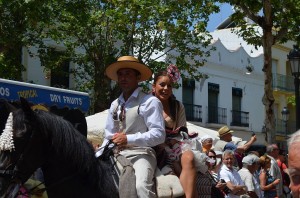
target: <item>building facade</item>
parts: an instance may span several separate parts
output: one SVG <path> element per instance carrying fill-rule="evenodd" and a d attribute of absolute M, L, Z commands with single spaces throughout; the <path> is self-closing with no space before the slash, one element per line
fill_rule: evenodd
<path fill-rule="evenodd" d="M 224 125 L 227 125 L 236 132 L 235 135 L 248 141 L 253 132 L 258 136 L 258 140 L 256 144 L 263 144 L 266 142 L 264 121 L 265 117 L 265 108 L 262 102 L 264 91 L 264 74 L 262 70 L 264 61 L 263 51 L 262 47 L 255 48 L 254 46 L 249 45 L 242 39 L 232 32 L 231 28 L 226 28 L 212 32 L 213 40 L 211 44 L 216 50 L 212 52 L 207 61 L 200 71 L 209 77 L 196 82 L 192 80 L 183 82 L 181 87 L 173 93 L 184 103 L 188 120 L 192 121 L 196 124 L 205 127 L 217 130 Z M 273 46 L 273 53 L 272 57 L 273 61 L 272 71 L 273 77 L 273 92 L 275 99 L 274 110 L 276 122 L 275 139 L 282 149 L 286 149 L 285 141 L 287 136 L 294 131 L 295 107 L 287 103 L 287 98 L 294 94 L 294 87 L 291 74 L 287 61 L 287 54 L 292 48 L 292 43 L 285 43 L 287 44 Z M 290 110 L 290 118 L 286 126 L 282 118 L 281 112 L 284 106 Z"/>

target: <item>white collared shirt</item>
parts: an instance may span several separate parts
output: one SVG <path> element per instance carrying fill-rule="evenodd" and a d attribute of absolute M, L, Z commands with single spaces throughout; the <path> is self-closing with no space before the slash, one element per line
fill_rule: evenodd
<path fill-rule="evenodd" d="M 127 134 L 127 143 L 131 145 L 139 146 L 144 147 L 152 147 L 162 143 L 165 141 L 165 129 L 164 120 L 162 112 L 163 112 L 163 108 L 161 103 L 158 98 L 149 94 L 144 98 L 140 104 L 139 109 L 139 113 L 143 118 L 148 129 L 148 132 L 141 132 L 137 131 L 133 134 Z M 116 132 L 117 127 L 115 126 L 112 115 L 115 107 L 111 106 L 109 112 L 107 119 L 105 130 L 105 137 L 104 141 L 102 145 L 105 145 L 109 139 L 111 139 Z M 118 98 L 120 103 L 125 105 L 125 110 L 131 107 L 131 102 L 137 98 L 139 93 L 142 90 L 139 88 L 137 88 L 128 99 L 126 102 L 124 98 L 122 93 Z"/>
<path fill-rule="evenodd" d="M 225 165 L 223 164 L 220 170 L 219 175 L 219 179 L 225 179 L 223 180 L 227 183 L 229 181 L 234 185 L 244 185 L 244 183 L 241 178 L 239 174 L 234 168 L 230 169 Z M 224 197 L 226 198 L 239 198 L 240 196 L 229 193 L 229 194 Z"/>

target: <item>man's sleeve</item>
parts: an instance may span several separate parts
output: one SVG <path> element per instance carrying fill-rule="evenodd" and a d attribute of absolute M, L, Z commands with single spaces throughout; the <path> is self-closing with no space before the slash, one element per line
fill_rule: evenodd
<path fill-rule="evenodd" d="M 255 189 L 253 183 L 253 176 L 252 175 L 248 175 L 245 177 L 244 184 L 246 185 L 247 189 L 247 191 L 255 191 Z"/>
<path fill-rule="evenodd" d="M 112 116 L 112 104 L 108 112 L 108 115 L 106 121 L 105 130 L 105 134 L 103 142 L 101 147 L 105 145 L 106 145 L 107 142 L 113 137 L 114 122 Z"/>
<path fill-rule="evenodd" d="M 220 171 L 219 176 L 220 181 L 222 178 L 226 183 L 231 180 L 230 179 L 230 178 L 227 172 L 225 171 Z"/>

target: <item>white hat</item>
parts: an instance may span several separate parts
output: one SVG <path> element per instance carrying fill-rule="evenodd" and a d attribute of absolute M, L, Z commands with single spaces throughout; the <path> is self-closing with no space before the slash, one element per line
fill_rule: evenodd
<path fill-rule="evenodd" d="M 259 157 L 257 157 L 257 156 L 253 154 L 250 154 L 246 156 L 242 159 L 242 162 L 243 164 L 252 165 L 255 163 L 257 163 L 259 161 Z"/>
<path fill-rule="evenodd" d="M 203 135 L 205 136 L 201 136 L 199 139 L 201 143 L 209 139 L 213 140 L 213 137 L 209 135 Z"/>

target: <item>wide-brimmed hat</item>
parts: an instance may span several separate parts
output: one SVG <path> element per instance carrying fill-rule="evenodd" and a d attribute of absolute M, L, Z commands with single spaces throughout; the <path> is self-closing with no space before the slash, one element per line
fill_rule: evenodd
<path fill-rule="evenodd" d="M 230 130 L 228 126 L 224 126 L 222 127 L 218 130 L 219 136 L 220 137 L 221 137 L 229 133 L 235 132 L 231 130 Z"/>
<path fill-rule="evenodd" d="M 147 80 L 151 77 L 152 73 L 152 72 L 149 67 L 144 64 L 140 63 L 139 60 L 132 56 L 121 56 L 123 57 L 119 57 L 117 61 L 113 63 L 106 68 L 106 75 L 111 79 L 115 81 L 119 80 L 118 79 L 117 72 L 119 69 L 126 68 L 134 69 L 140 72 L 141 76 L 140 80 L 138 81 L 143 81 Z"/>

